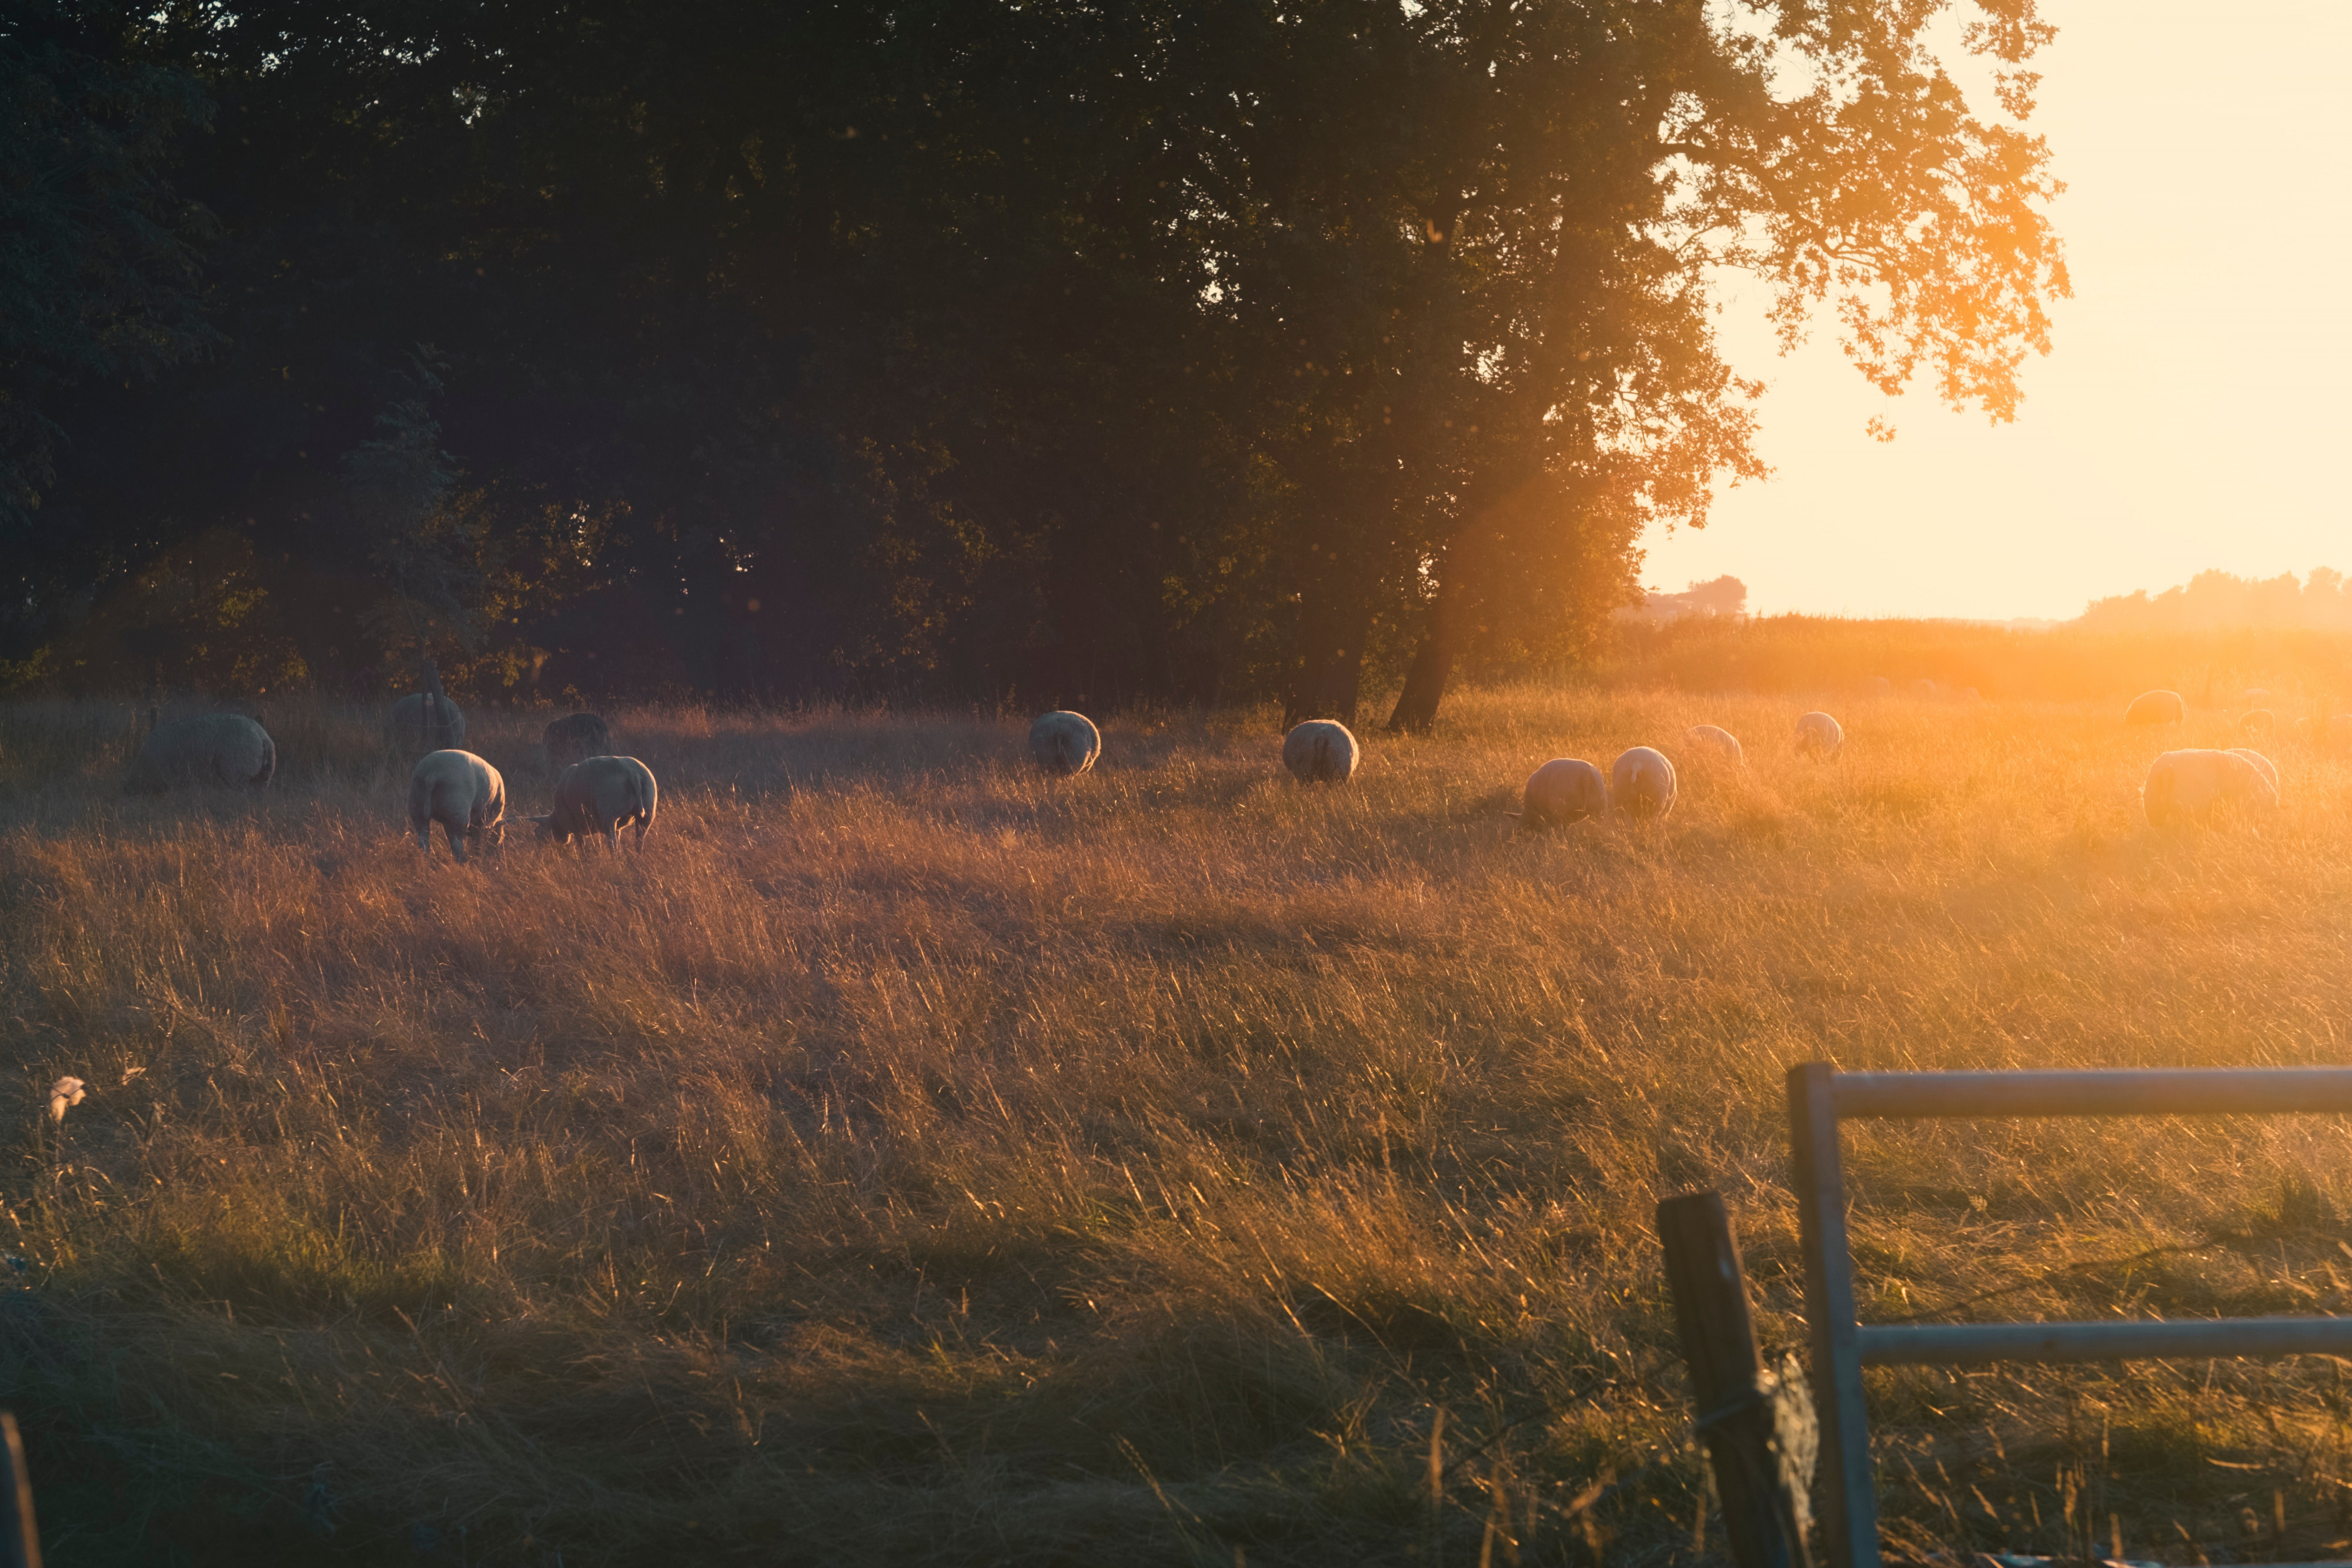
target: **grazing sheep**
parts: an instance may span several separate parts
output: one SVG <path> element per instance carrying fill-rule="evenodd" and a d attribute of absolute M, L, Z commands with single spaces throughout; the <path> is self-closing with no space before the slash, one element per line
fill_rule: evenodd
<path fill-rule="evenodd" d="M 276 751 L 273 740 L 259 723 L 241 714 L 215 714 L 159 722 L 143 740 L 123 788 L 128 794 L 154 794 L 178 785 L 217 784 L 261 788 L 274 777 Z"/>
<path fill-rule="evenodd" d="M 2261 771 L 2271 787 L 2273 793 L 2282 800 L 2284 797 L 2275 763 L 2260 752 L 2250 748 L 2230 748 L 2228 755 L 2243 758 Z"/>
<path fill-rule="evenodd" d="M 1984 700 L 1979 688 L 1972 685 L 1962 688 L 1958 694 L 1960 700 L 1967 704 L 1979 704 Z"/>
<path fill-rule="evenodd" d="M 2265 771 L 2243 756 L 2232 752 L 2205 749 L 2180 749 L 2161 754 L 2151 765 L 2142 789 L 2144 810 L 2149 827 L 2159 830 L 2208 821 L 2216 808 L 2224 803 L 2250 808 L 2274 809 L 2278 802 L 2277 791 Z"/>
<path fill-rule="evenodd" d="M 2242 716 L 2238 726 L 2242 736 L 2249 739 L 2256 739 L 2268 736 L 2275 727 L 2274 716 L 2268 708 L 2252 710 Z"/>
<path fill-rule="evenodd" d="M 1912 683 L 1911 693 L 1914 697 L 1920 700 L 1932 700 L 1937 697 L 1941 689 L 1937 682 L 1928 678 L 1921 678 Z"/>
<path fill-rule="evenodd" d="M 2266 708 L 2272 705 L 2272 694 L 2265 688 L 2249 688 L 2241 694 L 2241 706 L 2249 709 Z"/>
<path fill-rule="evenodd" d="M 1033 724 L 1029 735 L 1030 749 L 1038 765 L 1048 772 L 1066 776 L 1088 771 L 1101 753 L 1101 740 L 1098 729 L 1087 716 L 1072 711 L 1056 710 L 1041 715 Z"/>
<path fill-rule="evenodd" d="M 1711 751 L 1736 764 L 1744 764 L 1744 753 L 1738 740 L 1727 731 L 1712 725 L 1698 725 L 1687 729 L 1685 739 L 1704 752 Z"/>
<path fill-rule="evenodd" d="M 1621 754 L 1612 766 L 1610 795 L 1613 808 L 1638 818 L 1663 818 L 1671 812 L 1676 794 L 1676 777 L 1672 764 L 1663 754 L 1649 747 L 1634 747 Z"/>
<path fill-rule="evenodd" d="M 2185 705 L 2179 694 L 2167 690 L 2152 690 L 2137 696 L 2128 706 L 2123 721 L 2127 725 L 2160 725 L 2183 723 L 2185 718 Z"/>
<path fill-rule="evenodd" d="M 1361 756 L 1359 742 L 1347 727 L 1334 720 L 1307 720 L 1287 732 L 1283 747 L 1283 762 L 1290 773 L 1303 783 L 1349 781 L 1359 764 Z"/>
<path fill-rule="evenodd" d="M 1525 783 L 1521 811 L 1506 814 L 1520 820 L 1520 831 L 1607 816 L 1610 806 L 1609 789 L 1596 766 L 1580 759 L 1558 758 L 1540 766 Z"/>
<path fill-rule="evenodd" d="M 438 749 L 419 759 L 412 773 L 407 816 L 420 850 L 430 855 L 432 824 L 441 823 L 453 858 L 459 865 L 467 862 L 469 844 L 480 842 L 495 850 L 503 841 L 505 796 L 502 776 L 479 756 L 458 749 Z"/>
<path fill-rule="evenodd" d="M 554 810 L 549 814 L 530 817 L 540 839 L 568 844 L 576 837 L 601 834 L 612 851 L 618 852 L 621 827 L 634 822 L 633 847 L 641 850 L 646 833 L 653 824 L 657 810 L 658 787 L 649 768 L 635 758 L 597 756 L 569 766 L 556 783 Z"/>
<path fill-rule="evenodd" d="M 1868 697 L 1884 699 L 1892 697 L 1894 691 L 1893 684 L 1889 678 L 1882 675 L 1873 675 L 1864 683 L 1864 695 Z"/>
<path fill-rule="evenodd" d="M 423 691 L 396 699 L 387 715 L 387 737 L 392 745 L 421 751 L 457 747 L 465 737 L 467 726 L 462 711 L 447 698 L 433 659 L 423 659 Z"/>
<path fill-rule="evenodd" d="M 600 715 L 579 713 L 551 722 L 543 730 L 543 745 L 551 769 L 558 770 L 587 758 L 611 755 L 610 735 L 606 722 Z"/>
<path fill-rule="evenodd" d="M 386 717 L 386 737 L 394 747 L 414 749 L 439 749 L 454 747 L 465 738 L 467 726 L 463 712 L 447 696 L 431 693 L 415 693 L 400 697 L 391 706 Z"/>
<path fill-rule="evenodd" d="M 1825 758 L 1836 755 L 1842 747 L 1843 739 L 1842 727 L 1832 716 L 1823 712 L 1814 711 L 1803 715 L 1796 723 L 1796 744 L 1799 753 L 1816 753 Z"/>

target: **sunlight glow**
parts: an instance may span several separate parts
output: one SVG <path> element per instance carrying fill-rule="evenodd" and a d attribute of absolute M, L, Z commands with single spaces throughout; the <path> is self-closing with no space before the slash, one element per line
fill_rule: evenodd
<path fill-rule="evenodd" d="M 1748 584 L 1753 612 L 2071 618 L 2095 596 L 2170 587 L 2210 567 L 2256 577 L 2352 563 L 2352 515 L 2339 481 L 2352 319 L 2336 256 L 2352 224 L 2352 189 L 2332 174 L 2352 148 L 2341 110 L 2340 62 L 2352 49 L 2352 10 L 2298 0 L 2252 6 L 2221 26 L 2208 7 L 2046 0 L 2059 39 L 2034 62 L 2044 73 L 2032 128 L 2050 140 L 2066 191 L 2053 211 L 2071 264 L 2076 298 L 2054 306 L 2053 353 L 2024 368 L 2025 402 L 2012 426 L 1940 408 L 1928 388 L 1883 399 L 1839 356 L 1832 322 L 1789 358 L 1776 356 L 1759 286 L 1727 293 L 1722 326 L 1734 368 L 1769 381 L 1760 446 L 1775 477 L 1720 496 L 1708 528 L 1651 539 L 1643 581 L 1666 591 L 1729 572 Z M 1882 444 L 1866 427 L 1876 417 L 1898 433 Z"/>

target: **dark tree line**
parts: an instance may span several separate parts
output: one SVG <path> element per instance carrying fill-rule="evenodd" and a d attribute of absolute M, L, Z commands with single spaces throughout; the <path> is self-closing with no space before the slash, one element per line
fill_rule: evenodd
<path fill-rule="evenodd" d="M 2044 28 L 2027 0 L 1979 0 L 1966 37 L 1999 68 L 2005 115 L 1973 116 L 1927 40 L 1935 8 L 1899 0 L 1492 0 L 819 4 L 299 0 L 135 7 L 37 0 L 0 25 L 0 660 L 14 685 L 383 688 L 431 653 L 461 689 L 781 699 L 839 694 L 1093 703 L 1263 697 L 1353 721 L 1372 683 L 1403 681 L 1392 725 L 1425 727 L 1456 672 L 1567 662 L 1631 599 L 1644 528 L 1702 519 L 1716 486 L 1757 475 L 1750 384 L 1717 356 L 1707 279 L 1725 267 L 1765 278 L 1790 334 L 1823 307 L 1864 373 L 2005 416 L 2065 273 L 2047 222 L 2046 152 L 2020 128 Z"/>

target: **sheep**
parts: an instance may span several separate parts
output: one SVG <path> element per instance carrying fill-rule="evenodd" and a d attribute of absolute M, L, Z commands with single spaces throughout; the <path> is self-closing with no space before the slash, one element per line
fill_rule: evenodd
<path fill-rule="evenodd" d="M 1066 777 L 1089 770 L 1101 753 L 1101 738 L 1097 726 L 1083 715 L 1072 711 L 1055 710 L 1042 715 L 1033 722 L 1029 734 L 1029 747 L 1037 764 L 1048 772 Z"/>
<path fill-rule="evenodd" d="M 2261 752 L 2249 748 L 2230 748 L 2228 755 L 2243 758 L 2263 773 L 2273 794 L 2283 800 L 2284 797 L 2275 764 Z"/>
<path fill-rule="evenodd" d="M 601 716 L 583 712 L 551 722 L 543 730 L 543 746 L 551 769 L 558 771 L 573 763 L 591 758 L 611 755 L 609 727 Z"/>
<path fill-rule="evenodd" d="M 1864 682 L 1864 694 L 1866 697 L 1881 699 L 1891 698 L 1894 694 L 1894 686 L 1890 679 L 1883 675 L 1873 675 Z"/>
<path fill-rule="evenodd" d="M 274 742 L 262 726 L 251 717 L 236 714 L 213 714 L 157 723 L 143 740 L 123 787 L 127 794 L 155 794 L 177 785 L 216 783 L 260 789 L 274 777 L 277 756 Z"/>
<path fill-rule="evenodd" d="M 1612 766 L 1610 795 L 1613 809 L 1639 818 L 1663 818 L 1671 812 L 1676 794 L 1676 777 L 1672 764 L 1663 754 L 1649 747 L 1634 747 L 1621 754 Z"/>
<path fill-rule="evenodd" d="M 424 691 L 404 695 L 393 703 L 386 718 L 387 739 L 394 747 L 406 747 L 418 750 L 455 747 L 464 740 L 467 727 L 463 712 L 446 697 L 435 662 L 428 657 L 423 661 Z"/>
<path fill-rule="evenodd" d="M 597 756 L 569 766 L 557 782 L 553 811 L 528 819 L 535 824 L 537 839 L 568 844 L 575 838 L 601 833 L 612 852 L 618 852 L 621 827 L 634 822 L 633 848 L 640 850 L 657 811 L 658 788 L 650 768 L 633 757 Z"/>
<path fill-rule="evenodd" d="M 2147 692 L 2135 698 L 2127 707 L 2123 722 L 2130 726 L 2179 724 L 2185 721 L 2185 703 L 2177 693 L 2160 689 Z"/>
<path fill-rule="evenodd" d="M 2272 692 L 2263 688 L 2249 688 L 2240 695 L 2240 706 L 2249 709 L 2269 708 L 2272 703 Z"/>
<path fill-rule="evenodd" d="M 1717 726 L 1704 724 L 1693 727 L 1686 731 L 1685 738 L 1695 747 L 1701 748 L 1702 753 L 1712 751 L 1731 763 L 1744 765 L 1744 754 L 1738 740 L 1728 732 Z"/>
<path fill-rule="evenodd" d="M 1824 712 L 1816 711 L 1804 714 L 1796 723 L 1796 747 L 1800 753 L 1813 752 L 1825 758 L 1836 755 L 1843 747 L 1843 737 L 1842 727 L 1832 716 Z"/>
<path fill-rule="evenodd" d="M 1982 695 L 1978 687 L 1971 685 L 1960 689 L 1958 696 L 1963 703 L 1971 705 L 1979 704 L 1984 700 Z"/>
<path fill-rule="evenodd" d="M 447 696 L 418 692 L 399 697 L 392 706 L 386 716 L 386 736 L 394 747 L 439 749 L 457 747 L 466 737 L 467 724 L 463 712 Z"/>
<path fill-rule="evenodd" d="M 2241 735 L 2250 740 L 2267 737 L 2275 727 L 2274 715 L 2268 708 L 2258 708 L 2242 715 L 2238 726 Z"/>
<path fill-rule="evenodd" d="M 1923 677 L 1912 683 L 1911 693 L 1916 699 L 1926 701 L 1937 699 L 1941 689 L 1934 680 Z"/>
<path fill-rule="evenodd" d="M 499 771 L 480 757 L 459 749 L 438 749 L 419 759 L 413 769 L 408 799 L 408 820 L 419 849 L 430 856 L 432 824 L 441 823 L 453 859 L 461 865 L 468 860 L 468 844 L 480 842 L 494 850 L 503 842 L 505 799 L 504 782 Z"/>
<path fill-rule="evenodd" d="M 1283 764 L 1301 783 L 1348 782 L 1360 761 L 1360 743 L 1346 726 L 1335 720 L 1318 719 L 1304 721 L 1287 732 L 1283 747 Z"/>
<path fill-rule="evenodd" d="M 2232 752 L 2205 749 L 2181 749 L 2162 753 L 2151 765 L 2142 789 L 2143 808 L 2149 826 L 2159 831 L 2209 820 L 2216 807 L 2224 803 L 2274 810 L 2279 800 L 2269 774 L 2244 757 Z"/>
<path fill-rule="evenodd" d="M 1611 795 L 1599 768 L 1583 759 L 1558 758 L 1543 764 L 1528 779 L 1523 789 L 1522 810 L 1505 814 L 1520 820 L 1520 831 L 1608 816 Z"/>

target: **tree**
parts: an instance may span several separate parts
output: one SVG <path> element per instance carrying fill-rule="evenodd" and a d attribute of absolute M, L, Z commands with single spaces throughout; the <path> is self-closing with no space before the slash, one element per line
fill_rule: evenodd
<path fill-rule="evenodd" d="M 183 133 L 206 124 L 211 106 L 194 71 L 153 48 L 153 26 L 137 8 L 61 0 L 32 0 L 0 22 L 0 540 L 15 568 L 0 626 L 18 632 L 37 604 L 89 573 L 69 521 L 42 517 L 43 495 L 55 479 L 57 450 L 72 434 L 56 417 L 58 397 L 80 385 L 148 378 L 218 343 L 220 334 L 201 318 L 196 280 L 198 250 L 213 229 L 208 213 L 175 193 L 168 178 Z"/>
<path fill-rule="evenodd" d="M 1237 240 L 1218 258 L 1226 298 L 1265 340 L 1288 350 L 1301 392 L 1288 418 L 1262 420 L 1303 496 L 1284 556 L 1298 601 L 1290 713 L 1352 713 L 1369 628 L 1402 598 L 1418 614 L 1419 647 L 1391 727 L 1418 729 L 1433 718 L 1454 658 L 1539 571 L 1626 558 L 1632 530 L 1665 517 L 1699 524 L 1718 478 L 1758 476 L 1747 384 L 1720 363 L 1707 311 L 1709 269 L 1744 267 L 1771 281 L 1783 337 L 1793 341 L 1816 306 L 1832 309 L 1859 368 L 1891 392 L 1928 370 L 1944 399 L 2012 416 L 2022 355 L 2047 347 L 2046 301 L 2068 289 L 2058 246 L 2041 210 L 2054 192 L 2041 141 L 1971 116 L 1926 32 L 1937 8 L 1877 0 L 1802 0 L 1743 5 L 1721 19 L 1700 3 L 1507 5 L 1465 0 L 1409 6 L 1339 2 L 1237 7 L 1226 24 L 1263 64 L 1239 102 L 1218 198 Z M 2026 0 L 1990 0 L 1966 38 L 2003 65 L 2003 108 L 2026 113 L 2032 78 L 2016 69 L 2051 34 Z"/>

